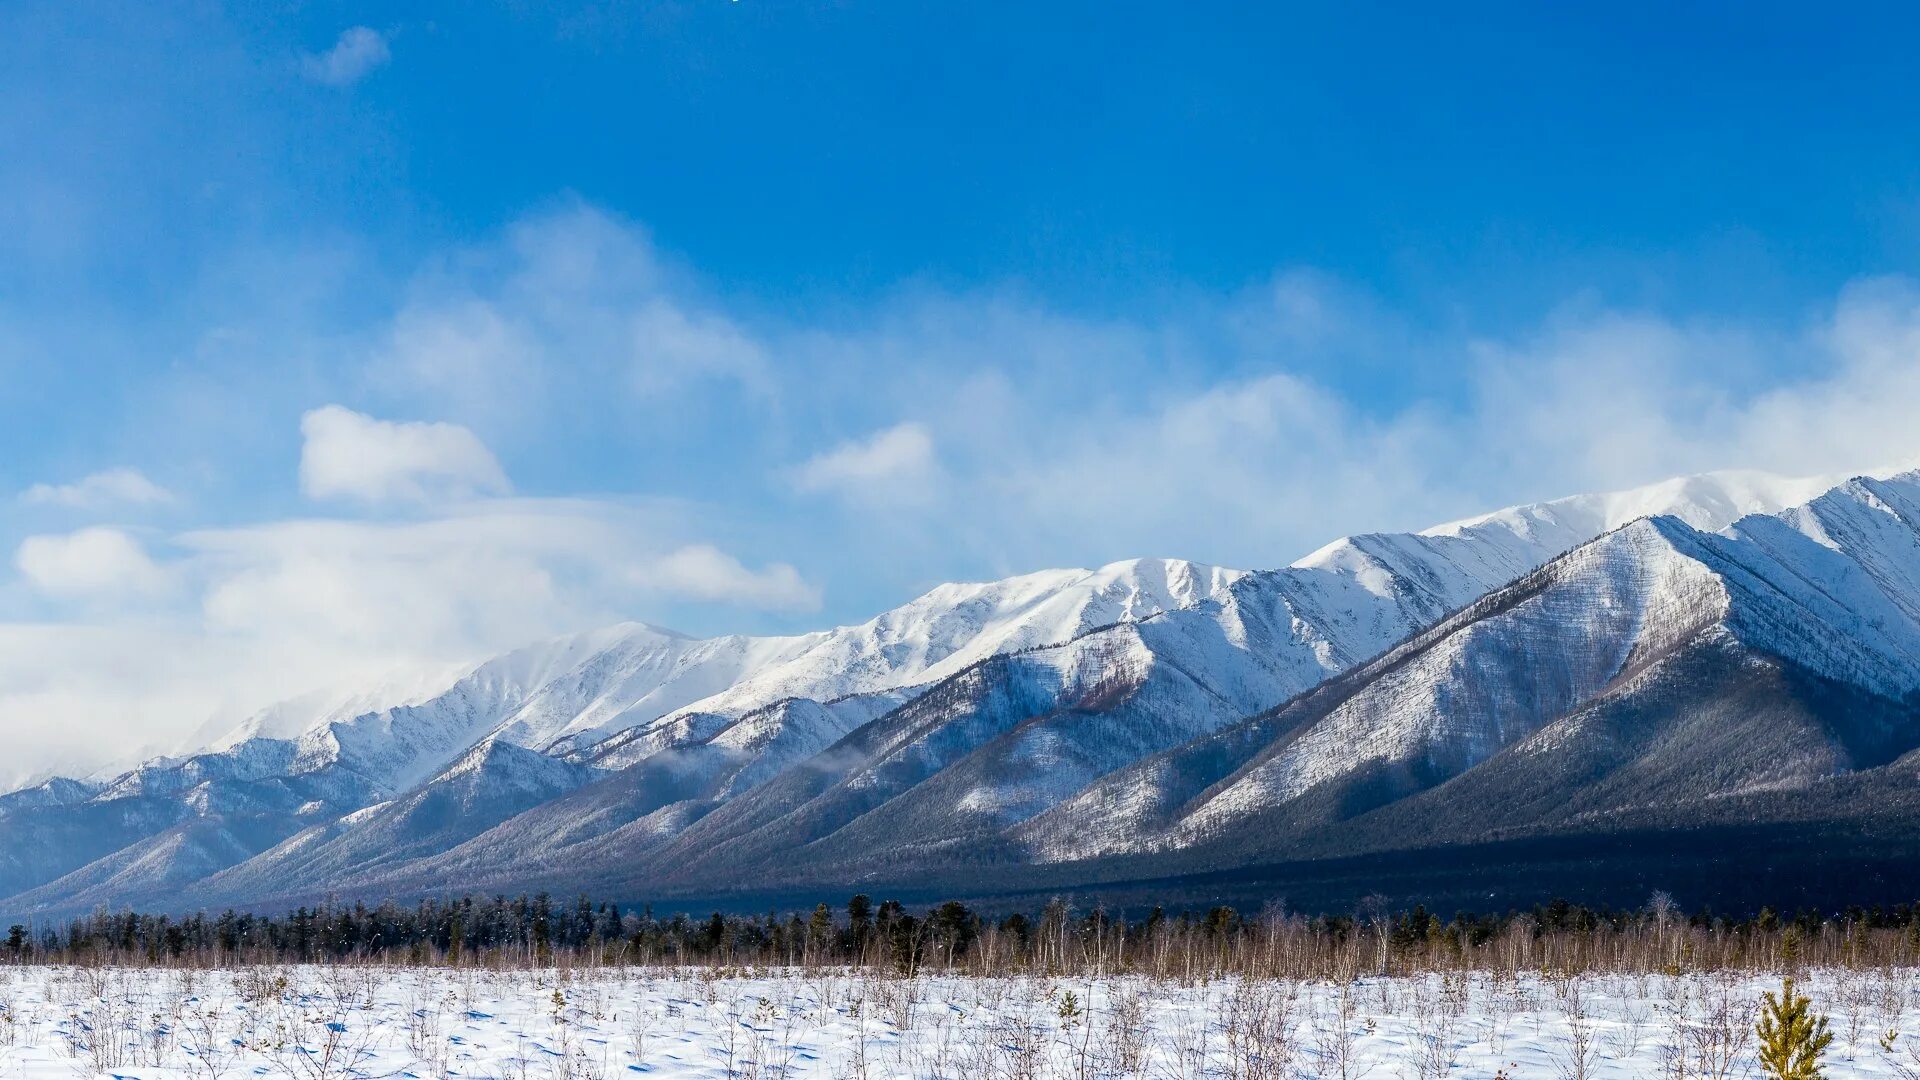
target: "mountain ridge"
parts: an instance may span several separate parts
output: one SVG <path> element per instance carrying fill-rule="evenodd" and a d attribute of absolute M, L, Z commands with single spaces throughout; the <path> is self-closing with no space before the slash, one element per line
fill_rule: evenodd
<path fill-rule="evenodd" d="M 781 639 L 695 638 L 631 623 L 536 644 L 473 667 L 442 693 L 343 719 L 326 714 L 289 739 L 262 722 L 213 750 L 148 763 L 97 788 L 67 780 L 0 797 L 0 822 L 68 838 L 59 848 L 0 857 L 1 906 L 41 912 L 85 902 L 251 903 L 346 890 L 372 895 L 582 878 L 630 889 L 724 887 L 728 865 L 771 879 L 822 881 L 932 864 L 1054 865 L 1206 848 L 1217 823 L 1241 820 L 1231 798 L 1157 848 L 1112 841 L 1133 820 L 1112 810 L 1164 802 L 1210 748 L 1251 739 L 1263 716 L 1307 702 L 1469 613 L 1545 572 L 1611 551 L 1621 566 L 1607 601 L 1642 623 L 1613 626 L 1610 638 L 1644 647 L 1648 597 L 1698 607 L 1680 579 L 1625 582 L 1629 572 L 1692 572 L 1656 548 L 1688 543 L 1759 582 L 1788 565 L 1803 576 L 1792 603 L 1824 625 L 1857 623 L 1868 645 L 1799 640 L 1797 657 L 1869 682 L 1873 693 L 1909 683 L 1920 646 L 1899 628 L 1920 610 L 1920 547 L 1911 543 L 1920 509 L 1908 479 L 1847 481 L 1795 507 L 1773 505 L 1824 482 L 1725 473 L 1502 510 L 1412 533 L 1349 536 L 1279 570 L 1246 572 L 1166 559 L 939 587 L 865 623 Z M 1434 713 L 1444 678 L 1423 668 L 1424 689 L 1381 727 L 1320 728 L 1280 771 L 1295 779 L 1272 789 L 1296 799 L 1346 768 L 1397 769 L 1381 748 L 1422 745 L 1412 719 Z M 1472 772 L 1515 741 L 1464 711 L 1445 744 Z M 1537 695 L 1543 687 L 1509 656 L 1445 693 L 1459 702 L 1490 685 Z M 1544 613 L 1529 631 L 1545 641 L 1571 624 L 1576 605 Z M 1405 799 L 1427 789 L 1404 779 L 1367 789 Z M 1681 512 L 1614 525 L 1613 517 L 1650 506 Z M 1567 687 L 1564 705 L 1598 693 L 1597 676 Z M 1910 521 L 1905 534 L 1868 514 Z M 1371 674 L 1384 701 L 1391 673 Z M 1498 637 L 1492 621 L 1463 633 Z M 1766 626 L 1791 623 L 1767 607 Z M 111 805 L 118 816 L 74 812 Z"/>

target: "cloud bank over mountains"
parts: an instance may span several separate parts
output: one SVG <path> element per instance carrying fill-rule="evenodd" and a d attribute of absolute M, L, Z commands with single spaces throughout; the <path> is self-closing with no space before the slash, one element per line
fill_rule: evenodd
<path fill-rule="evenodd" d="M 14 577 L 0 592 L 0 718 L 35 769 L 169 745 L 213 716 L 233 716 L 311 688 L 376 678 L 393 665 L 465 661 L 541 636 L 635 617 L 701 633 L 803 629 L 862 618 L 940 581 L 1167 555 L 1247 568 L 1283 565 L 1343 533 L 1417 527 L 1503 505 L 1733 466 L 1804 475 L 1881 469 L 1920 457 L 1920 287 L 1901 279 L 1860 280 L 1821 309 L 1765 326 L 1678 319 L 1575 300 L 1524 331 L 1492 335 L 1419 325 L 1343 282 L 1298 268 L 1227 294 L 1187 291 L 1125 317 L 1083 314 L 1004 289 L 957 291 L 916 284 L 856 306 L 728 293 L 621 216 L 571 200 L 410 268 L 386 304 L 341 303 L 363 251 L 256 256 L 273 264 L 336 267 L 274 292 L 188 306 L 163 339 L 182 342 L 179 363 L 145 384 L 118 437 L 66 449 L 69 470 L 22 478 L 9 531 Z M 143 339 L 143 327 L 106 325 L 93 345 L 109 350 Z"/>
<path fill-rule="evenodd" d="M 11 779 L 59 766 L 89 769 L 171 749 L 182 735 L 281 698 L 327 687 L 380 681 L 393 673 L 462 662 L 539 636 L 607 623 L 673 600 L 785 612 L 817 610 L 821 592 L 785 561 L 755 566 L 693 535 L 685 510 L 644 499 L 518 498 L 494 455 L 472 431 L 455 423 L 389 422 L 329 404 L 304 416 L 298 486 L 320 512 L 333 502 L 376 511 L 375 517 L 308 516 L 219 527 L 172 530 L 94 525 L 22 538 L 13 560 L 19 583 L 46 618 L 9 624 L 0 637 L 16 646 L 0 664 L 0 722 L 19 731 Z"/>

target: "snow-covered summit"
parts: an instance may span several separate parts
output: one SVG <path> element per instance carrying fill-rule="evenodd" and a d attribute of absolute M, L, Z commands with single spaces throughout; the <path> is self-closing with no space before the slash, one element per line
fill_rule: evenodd
<path fill-rule="evenodd" d="M 253 713 L 238 724 L 211 722 L 179 745 L 170 756 L 181 757 L 208 750 L 225 750 L 252 739 L 293 740 L 312 730 L 386 708 L 421 703 L 445 691 L 472 667 L 471 663 L 394 669 L 368 680 L 340 686 L 325 687 L 282 700 Z"/>
<path fill-rule="evenodd" d="M 962 828 L 1047 859 L 1166 850 L 1371 770 L 1465 768 L 1553 725 L 1564 705 L 1596 698 L 1645 662 L 1695 647 L 1694 627 L 1881 696 L 1907 694 L 1920 679 L 1920 476 L 1794 479 L 1752 473 L 1716 473 L 1500 510 L 1415 532 L 1348 536 L 1284 568 L 1251 572 L 1155 558 L 940 586 L 861 623 L 797 635 L 694 637 L 635 622 L 540 641 L 456 670 L 423 671 L 283 703 L 198 746 L 93 784 L 59 784 L 0 800 L 0 826 L 35 841 L 0 860 L 0 894 L 31 895 L 34 910 L 60 901 L 63 874 L 221 903 L 301 895 L 347 881 L 368 889 L 440 889 L 454 872 L 504 886 L 531 873 L 703 874 L 719 881 L 746 858 L 785 868 L 800 850 L 837 874 L 875 851 L 936 851 Z M 1188 783 L 1273 735 L 1248 719 L 1356 682 L 1377 666 L 1381 673 L 1334 715 L 1303 718 L 1286 749 L 1202 812 L 1173 813 L 1201 791 Z M 222 838 L 189 867 L 139 853 L 205 834 Z M 1162 756 L 1186 747 L 1211 765 Z"/>
<path fill-rule="evenodd" d="M 1717 531 L 1748 515 L 1771 514 L 1809 501 L 1847 480 L 1841 475 L 1794 477 L 1749 470 L 1728 470 L 1678 477 L 1638 487 L 1602 493 L 1570 496 L 1530 505 L 1516 506 L 1423 529 L 1422 536 L 1488 536 L 1497 530 L 1543 544 L 1558 545 L 1571 535 L 1586 540 L 1642 517 L 1675 516 L 1700 531 Z"/>
<path fill-rule="evenodd" d="M 1416 533 L 1362 534 L 1338 539 L 1292 564 L 1294 568 L 1325 570 L 1348 576 L 1370 592 L 1386 597 L 1413 587 L 1430 593 L 1449 609 L 1462 605 L 1496 585 L 1503 584 L 1588 541 L 1643 517 L 1673 516 L 1702 531 L 1717 531 L 1750 514 L 1771 514 L 1806 502 L 1842 482 L 1844 476 L 1788 477 L 1753 471 L 1724 471 L 1674 478 L 1640 487 L 1514 506 L 1426 528 Z M 1436 563 L 1453 568 L 1458 574 L 1433 576 Z"/>
<path fill-rule="evenodd" d="M 1846 480 L 1793 507 L 1724 519 L 1742 503 L 1721 485 L 1668 501 L 1668 491 L 1579 501 L 1570 508 L 1592 526 L 1627 521 L 1451 614 L 1313 693 L 1110 775 L 1026 828 L 1037 859 L 1076 859 L 1125 851 L 1258 850 L 1263 859 L 1295 856 L 1348 830 L 1350 843 L 1409 843 L 1410 831 L 1446 828 L 1461 843 L 1494 826 L 1517 831 L 1669 807 L 1684 809 L 1759 791 L 1798 791 L 1832 777 L 1866 772 L 1920 749 L 1912 709 L 1920 684 L 1920 472 Z M 1533 515 L 1496 515 L 1495 535 L 1515 536 L 1511 523 L 1541 520 Z M 1678 506 L 1691 513 L 1638 514 Z"/>
<path fill-rule="evenodd" d="M 1220 595 L 1245 572 L 1168 559 L 1140 559 L 1093 569 L 1050 570 L 990 582 L 945 584 L 864 623 L 800 635 L 697 638 L 634 621 L 536 642 L 463 669 L 416 672 L 346 692 L 309 694 L 264 710 L 220 737 L 175 757 L 181 761 L 205 753 L 232 754 L 253 740 L 296 742 L 304 768 L 346 762 L 385 789 L 419 780 L 480 740 L 490 739 L 538 750 L 589 745 L 611 733 L 690 713 L 738 716 L 786 698 L 829 700 L 926 684 L 992 655 L 1064 642 L 1094 627 L 1146 617 Z"/>
<path fill-rule="evenodd" d="M 363 685 L 324 689 L 271 706 L 220 733 L 204 733 L 171 757 L 229 751 L 252 739 L 301 741 L 306 761 L 330 760 L 343 745 L 366 762 L 382 756 L 379 744 L 450 697 L 460 702 L 465 722 L 432 724 L 439 736 L 468 740 L 446 749 L 446 759 L 485 736 L 536 749 L 584 747 L 615 732 L 694 712 L 736 717 L 789 697 L 822 701 L 928 685 L 991 656 L 1059 644 L 1103 625 L 1139 620 L 1226 596 L 1249 572 L 1174 559 L 1133 559 L 1091 569 L 1050 569 L 987 582 L 946 583 L 863 623 L 798 635 L 694 638 L 657 626 L 629 622 L 535 643 L 476 664 L 395 672 Z M 1669 514 L 1710 532 L 1746 516 L 1800 504 L 1835 485 L 1835 477 L 1790 478 L 1755 472 L 1723 472 L 1678 478 L 1638 488 L 1511 507 L 1405 534 L 1365 534 L 1342 538 L 1292 564 L 1291 569 L 1331 573 L 1340 584 L 1309 587 L 1329 624 L 1376 622 L 1363 640 L 1335 643 L 1361 655 L 1578 545 L 1637 517 Z M 1384 621 L 1338 597 L 1354 586 L 1408 610 Z M 436 753 L 388 770 L 397 781 L 446 763 Z"/>

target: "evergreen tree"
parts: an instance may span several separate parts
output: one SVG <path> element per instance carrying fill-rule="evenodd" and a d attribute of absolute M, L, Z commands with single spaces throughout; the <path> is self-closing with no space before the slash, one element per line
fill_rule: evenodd
<path fill-rule="evenodd" d="M 462 919 L 457 913 L 453 918 L 449 927 L 448 936 L 448 944 L 446 954 L 446 963 L 450 966 L 458 967 L 461 962 L 461 951 L 464 935 L 464 927 Z"/>
<path fill-rule="evenodd" d="M 861 954 L 872 928 L 873 912 L 870 898 L 865 894 L 858 894 L 850 898 L 847 908 L 849 921 L 849 934 L 853 950 L 856 955 Z"/>
<path fill-rule="evenodd" d="M 1794 981 L 1790 975 L 1784 979 L 1780 994 L 1766 992 L 1762 1015 L 1756 1027 L 1759 1060 L 1765 1073 L 1774 1080 L 1821 1080 L 1820 1058 L 1832 1040 L 1826 1017 L 1812 1014 L 1810 999 L 1796 992 Z"/>
<path fill-rule="evenodd" d="M 947 963 L 951 964 L 956 956 L 963 954 L 971 944 L 974 936 L 976 920 L 971 912 L 959 901 L 948 901 L 927 915 L 927 923 L 944 952 Z"/>
<path fill-rule="evenodd" d="M 827 905 L 823 902 L 817 905 L 809 921 L 807 929 L 807 940 L 810 948 L 817 949 L 831 948 L 835 928 L 831 912 Z"/>
<path fill-rule="evenodd" d="M 537 961 L 544 964 L 551 958 L 551 896 L 543 891 L 535 899 L 531 911 L 532 935 Z"/>

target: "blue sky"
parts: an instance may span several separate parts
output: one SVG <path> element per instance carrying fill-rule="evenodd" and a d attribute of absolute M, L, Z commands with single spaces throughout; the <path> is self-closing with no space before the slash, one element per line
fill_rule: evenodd
<path fill-rule="evenodd" d="M 1478 5 L 1441 14 L 1429 6 L 796 3 L 110 4 L 18 1 L 0 21 L 0 327 L 0 546 L 15 553 L 0 593 L 0 725 L 42 730 L 49 714 L 160 741 L 195 717 L 403 664 L 439 663 L 619 617 L 700 632 L 792 630 L 863 618 L 938 581 L 1162 554 L 1250 567 L 1283 564 L 1343 532 L 1420 526 L 1496 506 L 1717 467 L 1844 472 L 1914 459 L 1920 394 L 1920 81 L 1911 76 L 1912 15 L 1899 7 Z"/>

